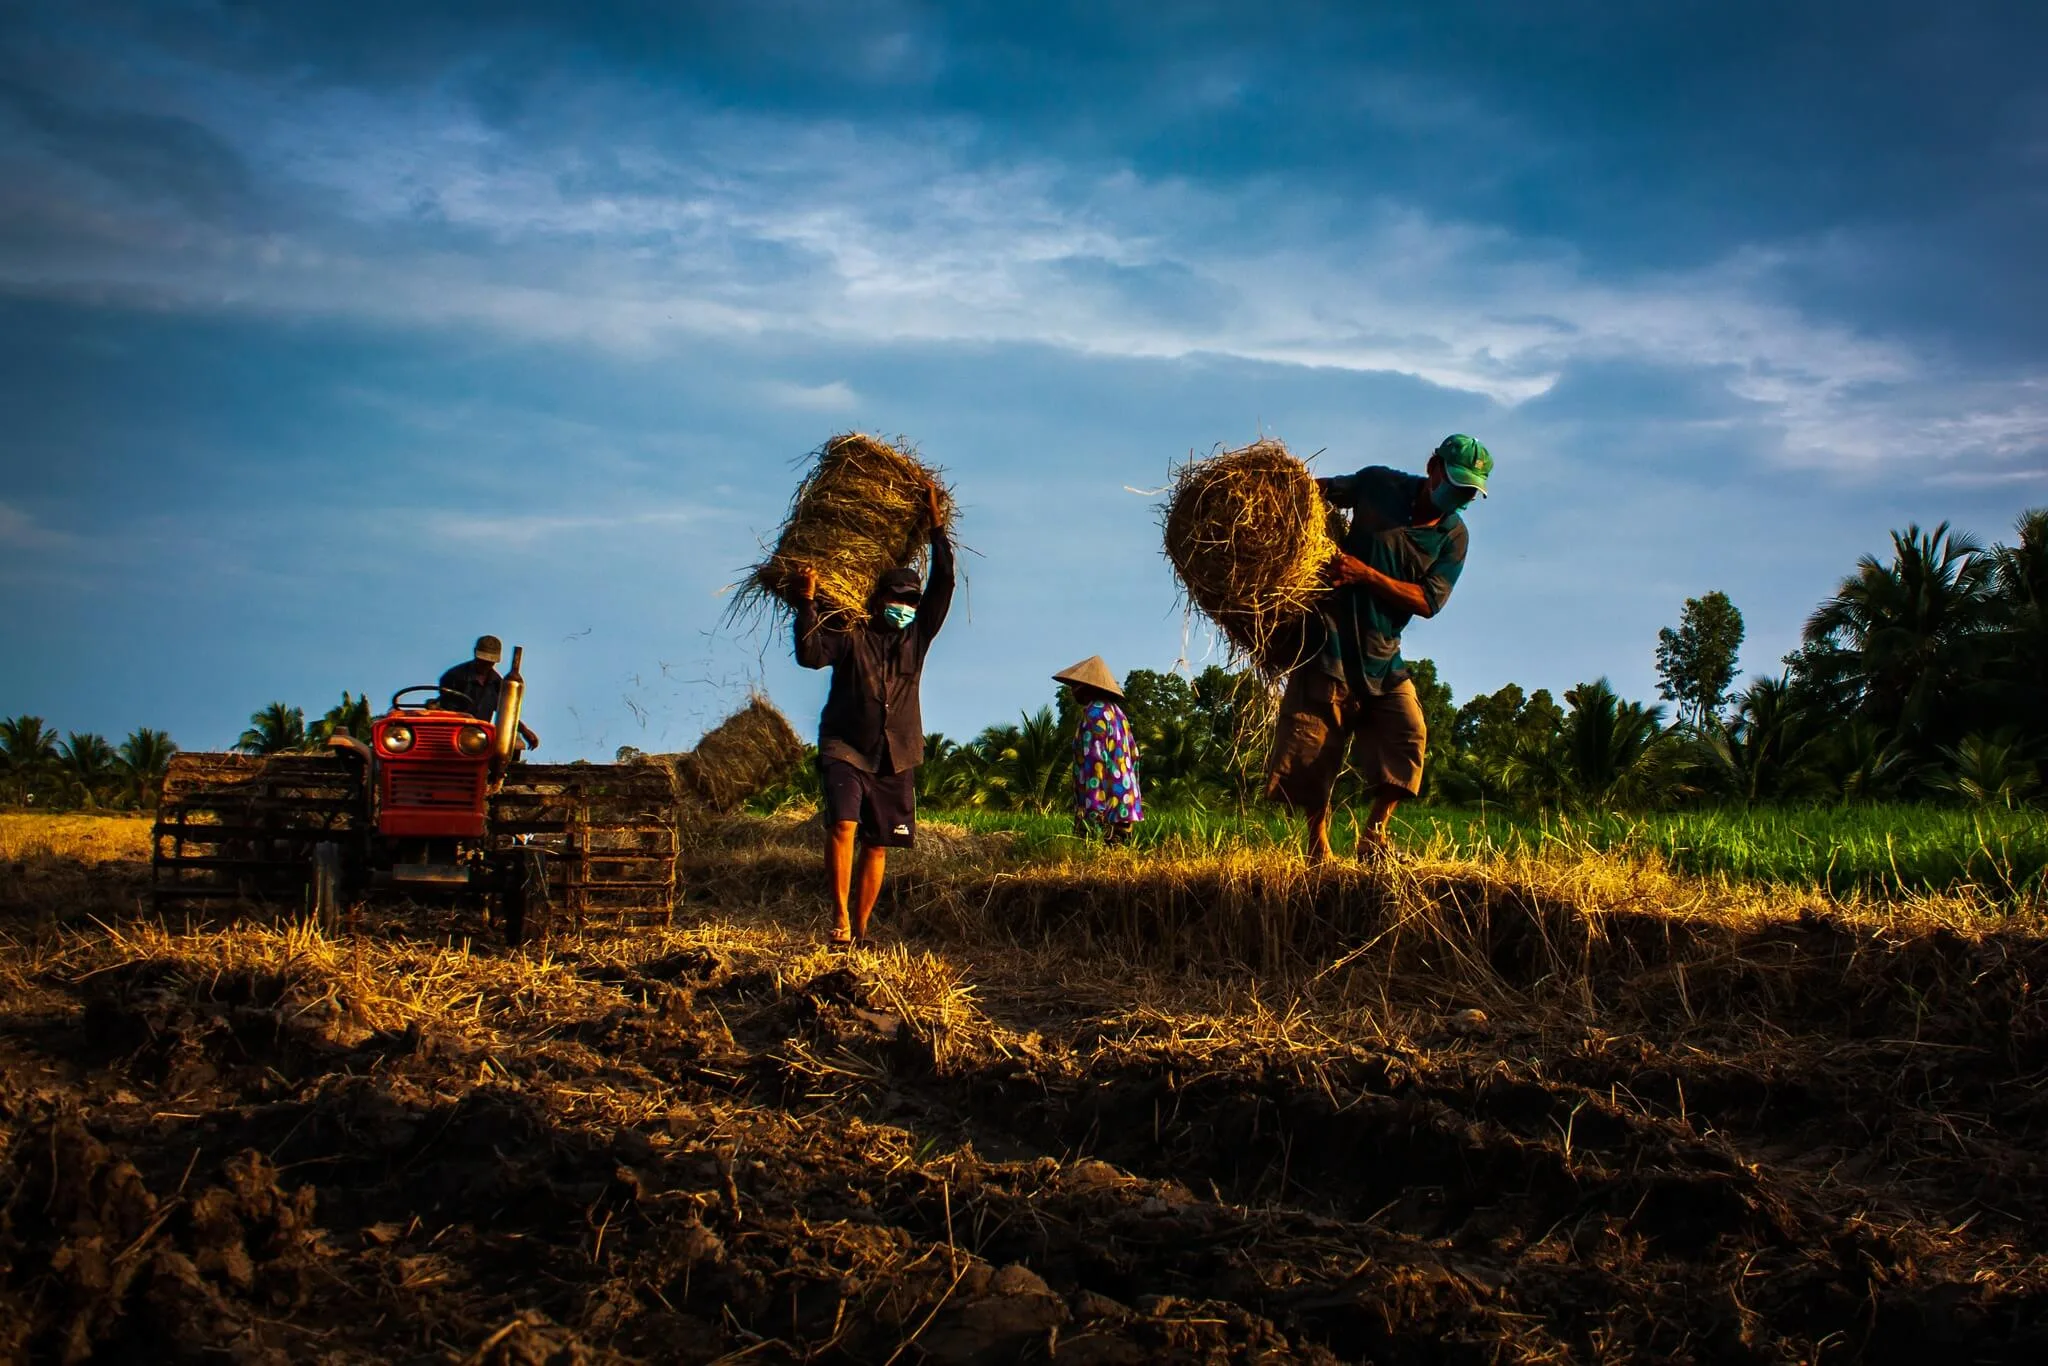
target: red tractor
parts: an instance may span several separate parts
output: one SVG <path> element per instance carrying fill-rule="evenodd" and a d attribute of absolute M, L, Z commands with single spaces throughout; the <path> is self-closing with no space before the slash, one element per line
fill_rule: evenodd
<path fill-rule="evenodd" d="M 337 928 L 344 908 L 373 897 L 474 903 L 493 916 L 511 944 L 549 928 L 551 911 L 560 908 L 580 930 L 587 916 L 606 913 L 667 918 L 674 895 L 679 796 L 673 771 L 662 765 L 531 765 L 520 761 L 521 650 L 515 649 L 495 716 L 487 721 L 445 705 L 446 691 L 433 684 L 404 688 L 372 725 L 370 742 L 335 736 L 325 752 L 270 755 L 178 754 L 167 773 L 154 830 L 154 895 L 157 906 L 265 903 L 310 911 L 325 929 Z"/>

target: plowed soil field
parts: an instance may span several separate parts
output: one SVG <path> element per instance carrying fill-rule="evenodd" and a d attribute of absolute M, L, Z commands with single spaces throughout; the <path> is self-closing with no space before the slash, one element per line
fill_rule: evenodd
<path fill-rule="evenodd" d="M 521 954 L 486 946 L 461 919 L 394 914 L 337 943 L 282 926 L 166 927 L 122 915 L 144 875 L 121 863 L 52 870 L 16 864 L 0 887 L 9 940 L 0 949 L 0 1359 L 29 1361 L 468 1362 L 2036 1362 L 2048 1360 L 2048 1048 L 2033 987 L 2048 970 L 2048 945 L 2016 928 L 1879 930 L 1808 908 L 1731 933 L 1735 949 L 1562 984 L 1497 977 L 1465 994 L 1331 973 L 1285 980 L 1227 966 L 1112 959 L 1060 943 L 967 935 L 895 904 L 882 948 L 834 957 L 813 942 L 814 885 L 752 894 L 710 875 L 676 928 L 602 932 Z"/>

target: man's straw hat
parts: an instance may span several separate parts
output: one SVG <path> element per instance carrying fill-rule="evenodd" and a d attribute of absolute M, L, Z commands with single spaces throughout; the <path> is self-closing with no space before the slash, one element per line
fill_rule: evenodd
<path fill-rule="evenodd" d="M 1100 656 L 1093 656 L 1051 676 L 1055 681 L 1083 686 L 1098 690 L 1119 698 L 1124 695 L 1116 679 Z"/>

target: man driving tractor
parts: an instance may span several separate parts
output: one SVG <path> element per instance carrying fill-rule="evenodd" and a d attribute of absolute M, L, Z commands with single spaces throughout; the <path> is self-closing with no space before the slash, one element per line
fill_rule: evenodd
<path fill-rule="evenodd" d="M 441 675 L 437 685 L 441 691 L 434 704 L 441 709 L 464 713 L 490 722 L 497 714 L 503 680 L 496 667 L 503 654 L 502 642 L 494 635 L 483 635 L 475 641 L 472 658 L 451 667 Z M 538 749 L 540 744 L 538 736 L 522 720 L 518 727 L 524 749 Z"/>

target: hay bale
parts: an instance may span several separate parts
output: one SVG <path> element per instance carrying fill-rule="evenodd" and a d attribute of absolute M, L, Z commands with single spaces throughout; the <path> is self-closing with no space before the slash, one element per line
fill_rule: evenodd
<path fill-rule="evenodd" d="M 789 721 L 763 696 L 756 694 L 739 710 L 708 732 L 690 753 L 666 757 L 685 790 L 716 812 L 731 812 L 787 775 L 804 756 L 804 743 Z"/>
<path fill-rule="evenodd" d="M 1214 623 L 1238 656 L 1271 677 L 1289 672 L 1316 648 L 1312 606 L 1328 590 L 1323 570 L 1337 548 L 1330 534 L 1330 511 L 1308 469 L 1275 438 L 1188 463 L 1177 472 L 1165 516 L 1165 548 L 1191 603 Z"/>
<path fill-rule="evenodd" d="M 814 463 L 799 486 L 772 555 L 752 569 L 742 600 L 754 603 L 777 600 L 795 610 L 799 572 L 807 567 L 817 575 L 817 602 L 823 619 L 865 617 L 877 581 L 890 569 L 907 566 L 922 569 L 932 529 L 927 508 L 927 488 L 939 484 L 944 515 L 950 523 L 955 505 L 937 474 L 911 451 L 861 433 L 835 435 L 813 454 Z"/>

